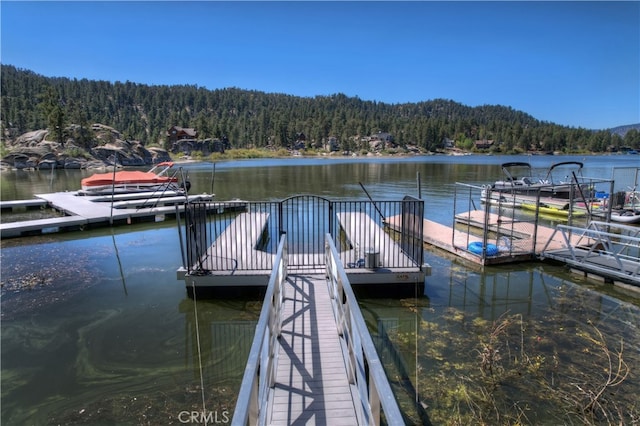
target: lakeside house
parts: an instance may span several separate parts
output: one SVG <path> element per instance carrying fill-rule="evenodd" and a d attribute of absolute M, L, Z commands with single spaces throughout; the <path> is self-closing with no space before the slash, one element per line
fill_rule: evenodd
<path fill-rule="evenodd" d="M 338 141 L 338 139 L 334 136 L 330 136 L 326 141 L 324 147 L 325 150 L 329 152 L 334 152 L 339 150 L 340 148 Z"/>
<path fill-rule="evenodd" d="M 169 144 L 171 145 L 183 139 L 197 139 L 197 133 L 196 129 L 192 128 L 184 128 L 177 126 L 173 126 L 167 130 L 167 136 Z"/>
<path fill-rule="evenodd" d="M 489 149 L 493 146 L 494 142 L 494 140 L 490 140 L 484 139 L 482 140 L 476 140 L 475 143 L 475 148 L 479 150 L 485 149 Z"/>

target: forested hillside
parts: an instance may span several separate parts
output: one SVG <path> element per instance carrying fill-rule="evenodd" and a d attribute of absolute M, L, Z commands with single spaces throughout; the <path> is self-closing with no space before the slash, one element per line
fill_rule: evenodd
<path fill-rule="evenodd" d="M 640 133 L 634 129 L 621 136 L 606 130 L 597 131 L 567 127 L 540 121 L 525 113 L 505 106 L 468 107 L 450 100 L 440 99 L 408 104 L 389 104 L 367 101 L 338 94 L 311 98 L 261 92 L 234 88 L 211 90 L 195 86 L 152 86 L 130 82 L 109 82 L 46 77 L 8 65 L 1 65 L 1 105 L 3 142 L 29 131 L 48 128 L 56 141 L 62 142 L 69 137 L 70 125 L 75 124 L 74 143 L 88 147 L 98 142 L 90 140 L 90 133 L 76 130 L 89 128 L 94 122 L 117 128 L 128 140 L 137 140 L 146 145 L 166 145 L 166 130 L 173 126 L 196 128 L 199 139 L 227 137 L 232 148 L 276 146 L 289 147 L 302 132 L 310 143 L 320 143 L 330 137 L 336 137 L 342 150 L 358 149 L 361 138 L 378 132 L 389 132 L 399 146 L 415 145 L 422 150 L 432 151 L 443 148 L 446 140 L 453 141 L 458 148 L 476 150 L 475 140 L 494 141 L 488 149 L 506 153 L 529 150 L 574 152 L 583 151 L 601 152 L 625 146 L 640 150 Z"/>

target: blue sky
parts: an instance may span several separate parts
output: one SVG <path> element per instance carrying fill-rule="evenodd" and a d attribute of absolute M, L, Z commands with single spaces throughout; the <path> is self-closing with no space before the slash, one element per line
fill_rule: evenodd
<path fill-rule="evenodd" d="M 311 97 L 339 93 L 387 103 L 419 102 L 438 98 L 450 99 L 470 106 L 499 103 L 528 113 L 539 119 L 570 126 L 600 129 L 640 122 L 640 2 L 482 2 L 478 1 L 344 2 L 332 1 L 310 2 L 126 1 L 88 2 L 30 2 L 1 0 L 1 62 L 48 76 L 155 84 L 187 84 L 214 89 L 230 87 Z"/>

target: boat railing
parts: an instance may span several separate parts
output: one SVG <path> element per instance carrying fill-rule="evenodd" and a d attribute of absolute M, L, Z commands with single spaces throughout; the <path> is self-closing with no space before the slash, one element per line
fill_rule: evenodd
<path fill-rule="evenodd" d="M 379 425 L 382 411 L 388 425 L 400 425 L 404 424 L 403 418 L 380 359 L 359 307 L 358 303 L 339 256 L 331 235 L 327 234 L 325 238 L 326 262 L 326 272 L 331 300 L 339 334 L 343 342 L 343 353 L 349 381 L 355 388 L 359 397 L 355 402 L 360 424 Z"/>
<path fill-rule="evenodd" d="M 269 391 L 275 384 L 275 363 L 279 347 L 278 338 L 281 334 L 282 320 L 281 312 L 284 294 L 283 287 L 287 277 L 287 239 L 285 235 L 281 237 L 271 276 L 268 285 L 245 370 L 232 421 L 232 425 L 266 425 L 267 407 Z"/>

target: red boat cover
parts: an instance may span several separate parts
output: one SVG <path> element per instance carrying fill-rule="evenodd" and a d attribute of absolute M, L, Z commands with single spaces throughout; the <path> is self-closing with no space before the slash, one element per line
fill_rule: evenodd
<path fill-rule="evenodd" d="M 176 177 L 159 176 L 154 173 L 139 171 L 120 171 L 115 173 L 115 180 L 113 173 L 105 173 L 95 174 L 81 180 L 81 185 L 84 187 L 111 185 L 132 184 L 148 184 L 178 182 Z"/>

